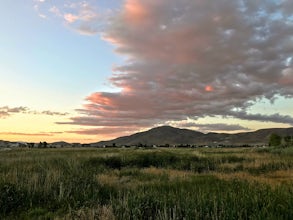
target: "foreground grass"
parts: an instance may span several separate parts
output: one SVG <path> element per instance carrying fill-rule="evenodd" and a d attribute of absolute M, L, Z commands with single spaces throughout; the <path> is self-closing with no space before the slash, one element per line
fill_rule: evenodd
<path fill-rule="evenodd" d="M 7 219 L 174 219 L 293 219 L 293 148 L 281 149 L 270 148 L 266 149 L 243 148 L 223 149 L 113 149 L 19 149 L 10 151 L 0 152 L 0 219 Z"/>

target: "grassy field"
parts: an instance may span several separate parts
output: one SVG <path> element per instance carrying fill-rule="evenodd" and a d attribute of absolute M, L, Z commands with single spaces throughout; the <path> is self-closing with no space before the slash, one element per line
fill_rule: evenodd
<path fill-rule="evenodd" d="M 0 151 L 0 219 L 126 219 L 160 219 L 164 220 L 177 219 L 293 219 L 293 147 L 281 149 L 273 148 L 237 148 L 215 149 L 210 148 L 190 149 L 169 149 L 165 148 L 151 149 L 95 149 L 91 148 L 79 149 L 70 148 L 66 149 L 16 149 L 9 151 Z"/>

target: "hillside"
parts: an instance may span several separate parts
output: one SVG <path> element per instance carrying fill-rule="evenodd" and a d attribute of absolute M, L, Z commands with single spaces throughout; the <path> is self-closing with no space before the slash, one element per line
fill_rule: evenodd
<path fill-rule="evenodd" d="M 95 143 L 95 145 L 100 146 L 106 145 L 110 146 L 114 144 L 117 146 L 128 145 L 136 145 L 140 144 L 147 145 L 163 145 L 168 144 L 173 145 L 188 144 L 205 145 L 205 144 L 209 145 L 213 144 L 214 145 L 220 144 L 231 145 L 258 144 L 267 144 L 270 136 L 273 133 L 275 133 L 282 136 L 293 135 L 293 128 L 279 128 L 263 129 L 251 132 L 246 132 L 234 134 L 218 133 L 208 133 L 206 134 L 196 131 L 185 129 L 176 128 L 168 126 L 159 127 L 153 128 L 147 131 L 136 133 L 132 135 L 128 136 L 120 137 L 112 140 Z"/>

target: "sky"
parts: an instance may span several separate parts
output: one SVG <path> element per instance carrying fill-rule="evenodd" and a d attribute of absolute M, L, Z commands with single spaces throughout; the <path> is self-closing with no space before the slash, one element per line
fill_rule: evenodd
<path fill-rule="evenodd" d="M 156 126 L 167 125 L 206 132 L 218 132 L 235 133 L 275 127 L 293 127 L 293 0 L 213 0 L 209 1 L 195 0 L 49 0 L 2 0 L 0 10 L 0 140 L 37 142 L 42 141 L 52 142 L 62 140 L 70 142 L 90 143 L 122 136 L 149 129 Z"/>

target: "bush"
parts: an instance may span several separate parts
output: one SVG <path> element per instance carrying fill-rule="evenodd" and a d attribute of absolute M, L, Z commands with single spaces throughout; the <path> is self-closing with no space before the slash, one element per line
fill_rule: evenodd
<path fill-rule="evenodd" d="M 16 185 L 8 183 L 2 183 L 0 186 L 0 215 L 4 215 L 8 214 L 12 212 L 16 212 L 27 207 L 28 206 L 27 202 L 27 194 L 24 190 L 17 189 Z"/>
<path fill-rule="evenodd" d="M 272 134 L 271 135 L 269 141 L 269 146 L 279 146 L 281 145 L 282 137 L 274 133 Z"/>

